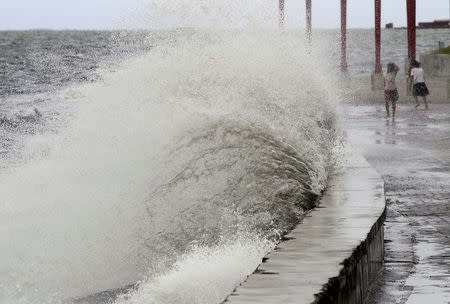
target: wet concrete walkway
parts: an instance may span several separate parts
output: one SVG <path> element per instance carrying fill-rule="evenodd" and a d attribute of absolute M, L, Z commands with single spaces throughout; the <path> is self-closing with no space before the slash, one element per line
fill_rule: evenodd
<path fill-rule="evenodd" d="M 247 279 L 224 303 L 231 304 L 265 303 L 270 304 L 309 304 L 318 299 L 333 297 L 346 300 L 339 303 L 361 303 L 369 284 L 376 278 L 382 266 L 383 252 L 383 233 L 382 224 L 385 213 L 385 202 L 383 180 L 376 170 L 359 154 L 349 155 L 349 160 L 341 172 L 336 172 L 332 177 L 318 208 L 314 209 L 295 229 L 286 236 L 288 240 L 279 244 L 276 249 L 267 256 L 256 272 Z M 324 290 L 325 283 L 329 283 Z M 314 295 L 321 293 L 318 297 Z"/>
<path fill-rule="evenodd" d="M 368 303 L 382 303 L 431 304 L 450 303 L 450 127 L 450 104 L 431 104 L 431 111 L 414 110 L 412 105 L 400 105 L 396 120 L 385 120 L 384 106 L 348 106 L 346 110 L 348 118 L 346 124 L 349 143 L 360 149 L 369 161 L 384 178 L 388 208 L 385 229 L 386 254 L 384 271 L 370 297 Z"/>

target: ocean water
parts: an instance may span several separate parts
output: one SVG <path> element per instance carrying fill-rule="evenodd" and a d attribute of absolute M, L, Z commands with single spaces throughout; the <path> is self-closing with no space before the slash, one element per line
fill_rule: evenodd
<path fill-rule="evenodd" d="M 0 256 L 0 303 L 220 303 L 260 263 L 263 256 L 273 248 L 283 233 L 300 221 L 326 186 L 327 178 L 339 156 L 341 143 L 339 127 L 339 92 L 337 82 L 339 40 L 338 31 L 318 31 L 310 53 L 301 31 L 241 30 L 118 31 L 117 32 L 46 31 L 0 32 Z M 362 75 L 371 73 L 372 31 L 352 30 L 349 35 L 349 69 L 352 74 Z M 383 31 L 387 48 L 383 48 L 383 61 L 402 61 L 406 52 L 405 30 Z M 447 30 L 418 31 L 419 53 L 434 48 L 438 40 L 450 39 Z"/>
<path fill-rule="evenodd" d="M 280 35 L 278 31 L 207 31 L 180 30 L 165 32 L 102 33 L 93 32 L 7 32 L 3 40 L 9 51 L 4 59 L 9 70 L 2 85 L 1 114 L 2 169 L 0 173 L 1 219 L 0 287 L 2 303 L 95 303 L 113 301 L 121 303 L 219 303 L 260 263 L 263 256 L 272 249 L 283 233 L 299 222 L 325 188 L 335 149 L 339 144 L 336 109 L 337 100 L 324 73 L 304 47 L 302 38 L 290 33 Z M 18 84 L 13 80 L 21 74 Z M 109 47 L 103 44 L 113 39 Z"/>

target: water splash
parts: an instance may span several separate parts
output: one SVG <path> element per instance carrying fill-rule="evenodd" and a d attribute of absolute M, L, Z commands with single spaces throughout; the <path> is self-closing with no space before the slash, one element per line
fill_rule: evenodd
<path fill-rule="evenodd" d="M 23 165 L 0 175 L 2 237 L 8 250 L 0 252 L 0 288 L 5 292 L 0 300 L 12 303 L 55 303 L 133 284 L 141 279 L 143 283 L 128 299 L 166 303 L 185 297 L 192 303 L 210 303 L 222 298 L 257 265 L 276 237 L 301 219 L 311 202 L 325 187 L 331 161 L 332 148 L 336 145 L 336 98 L 332 85 L 318 61 L 303 51 L 302 39 L 293 34 L 261 31 L 178 31 L 175 38 L 165 39 L 148 54 L 127 60 L 116 72 L 101 74 L 102 81 L 79 88 L 79 109 L 70 125 L 55 136 L 36 137 L 29 145 Z M 176 289 L 185 282 L 187 289 L 189 272 L 202 262 L 206 265 L 214 264 L 220 271 L 201 270 L 197 275 L 209 289 L 197 291 L 186 297 L 186 289 Z M 234 260 L 230 269 L 219 265 L 221 260 Z"/>
<path fill-rule="evenodd" d="M 225 298 L 241 281 L 245 277 L 257 267 L 260 261 L 254 257 L 265 255 L 269 250 L 273 249 L 274 244 L 253 234 L 254 236 L 240 237 L 235 240 L 229 240 L 217 246 L 207 247 L 193 247 L 190 252 L 181 256 L 169 271 L 155 278 L 144 281 L 133 291 L 118 297 L 115 304 L 135 304 L 146 303 L 150 304 L 163 303 L 221 303 Z"/>

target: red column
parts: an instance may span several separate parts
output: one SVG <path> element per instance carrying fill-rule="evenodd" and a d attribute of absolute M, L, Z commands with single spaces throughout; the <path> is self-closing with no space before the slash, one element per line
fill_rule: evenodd
<path fill-rule="evenodd" d="M 375 74 L 381 74 L 382 70 L 381 61 L 381 0 L 375 0 Z"/>
<path fill-rule="evenodd" d="M 416 59 L 416 0 L 406 0 L 407 2 L 407 15 L 408 47 L 408 56 L 409 60 Z"/>
<path fill-rule="evenodd" d="M 309 42 L 311 41 L 312 31 L 312 1 L 310 0 L 305 0 L 306 8 L 306 32 L 307 38 Z"/>
<path fill-rule="evenodd" d="M 346 72 L 347 70 L 347 53 L 346 55 L 347 47 L 347 0 L 341 0 L 341 71 Z"/>
<path fill-rule="evenodd" d="M 284 15 L 285 0 L 279 0 L 279 25 L 280 29 L 284 29 L 284 19 L 285 13 Z"/>

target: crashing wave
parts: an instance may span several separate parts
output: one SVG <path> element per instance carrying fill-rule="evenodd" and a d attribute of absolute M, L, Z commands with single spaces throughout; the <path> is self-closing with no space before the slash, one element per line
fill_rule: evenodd
<path fill-rule="evenodd" d="M 282 35 L 269 31 L 247 32 L 201 31 L 163 41 L 146 55 L 129 59 L 114 73 L 103 73 L 101 82 L 80 87 L 79 109 L 68 127 L 50 139 L 43 138 L 27 148 L 34 157 L 0 178 L 1 205 L 0 214 L 4 226 L 15 231 L 13 235 L 0 232 L 8 250 L 0 253 L 0 273 L 9 274 L 0 278 L 1 289 L 8 291 L 4 296 L 8 303 L 59 303 L 68 299 L 86 299 L 90 295 L 131 285 L 137 288 L 118 297 L 118 302 L 141 303 L 211 303 L 223 300 L 235 286 L 258 265 L 264 255 L 283 234 L 299 221 L 325 187 L 333 160 L 333 149 L 339 142 L 337 103 L 332 83 L 318 61 L 303 49 L 303 40 L 294 33 Z M 180 286 L 190 287 L 189 277 L 198 278 L 207 289 L 191 290 L 190 294 Z M 118 294 L 113 292 L 108 301 L 112 301 Z M 221 265 L 225 261 L 233 267 Z"/>

